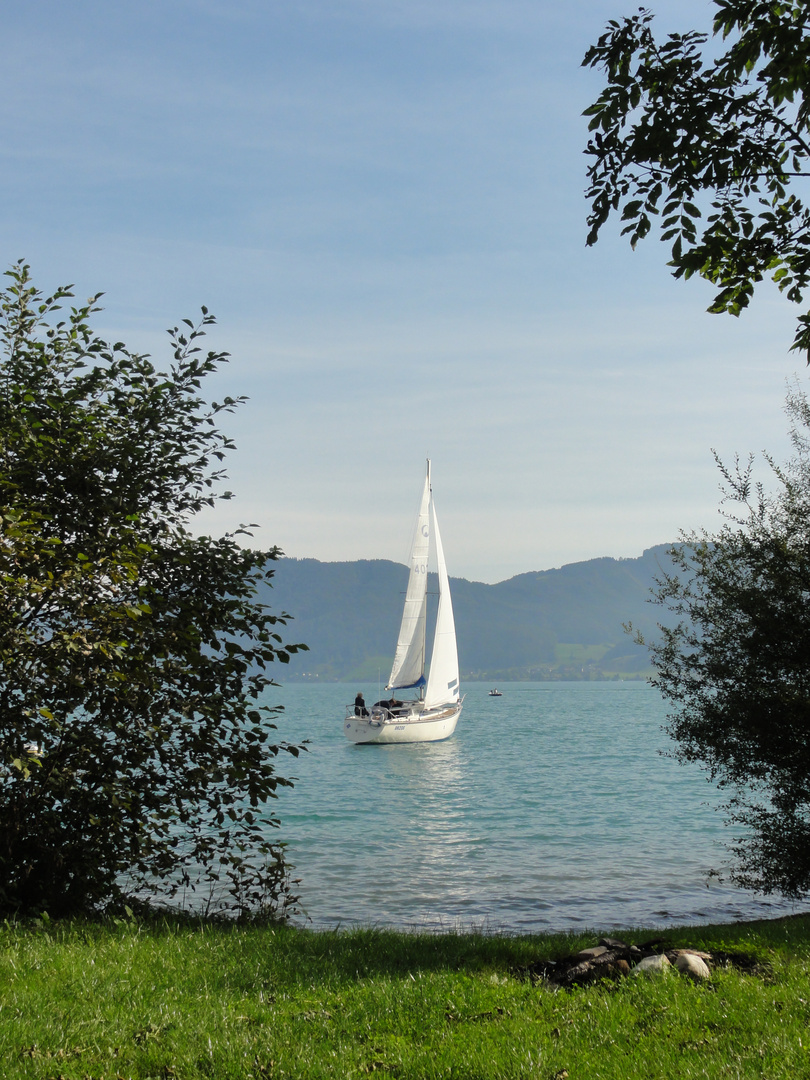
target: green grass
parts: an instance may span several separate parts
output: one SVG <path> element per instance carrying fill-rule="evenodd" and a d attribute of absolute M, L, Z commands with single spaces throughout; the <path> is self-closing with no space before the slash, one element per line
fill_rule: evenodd
<path fill-rule="evenodd" d="M 632 978 L 570 991 L 555 991 L 521 977 L 520 967 L 594 943 L 596 934 L 573 937 L 514 937 L 467 934 L 401 934 L 385 931 L 315 932 L 292 929 L 156 923 L 10 925 L 0 928 L 0 1075 L 6 1080 L 114 1080 L 309 1077 L 363 1077 L 544 1078 L 721 1077 L 810 1078 L 810 916 L 785 921 L 683 929 L 665 934 L 671 944 L 755 954 L 766 967 L 765 975 L 716 970 L 710 985 L 697 985 L 674 973 L 658 978 Z M 639 942 L 649 936 L 640 931 L 625 936 Z"/>

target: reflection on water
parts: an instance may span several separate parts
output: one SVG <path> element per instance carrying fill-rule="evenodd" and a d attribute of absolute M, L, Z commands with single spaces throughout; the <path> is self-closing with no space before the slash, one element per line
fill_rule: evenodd
<path fill-rule="evenodd" d="M 467 769 L 463 741 L 451 739 L 441 743 L 401 749 L 419 751 L 413 754 L 396 755 L 403 764 L 396 774 L 407 784 L 413 807 L 412 816 L 402 835 L 400 857 L 411 869 L 412 887 L 409 898 L 415 893 L 420 904 L 440 909 L 444 903 L 454 906 L 469 896 L 474 887 L 474 870 L 471 860 L 476 845 L 483 846 L 484 838 L 475 831 L 476 823 L 469 810 L 471 772 Z"/>
<path fill-rule="evenodd" d="M 316 925 L 351 923 L 433 926 L 478 925 L 517 930 L 729 919 L 789 909 L 716 884 L 707 889 L 707 871 L 723 862 L 723 823 L 713 809 L 718 798 L 698 771 L 683 769 L 662 755 L 664 706 L 656 692 L 641 684 L 514 684 L 498 699 L 490 699 L 485 688 L 470 689 L 455 736 L 439 744 L 355 747 L 342 736 L 342 685 L 290 686 L 278 692 L 286 706 L 279 734 L 291 741 L 310 738 L 310 752 L 296 761 L 297 786 L 280 794 L 278 810 L 308 917 Z"/>

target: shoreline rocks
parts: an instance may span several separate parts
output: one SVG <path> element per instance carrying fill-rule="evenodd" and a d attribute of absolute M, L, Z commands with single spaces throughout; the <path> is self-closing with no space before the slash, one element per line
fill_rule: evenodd
<path fill-rule="evenodd" d="M 630 975 L 645 974 L 653 975 L 658 974 L 666 974 L 672 965 L 665 953 L 660 954 L 655 954 L 642 958 L 630 971 Z"/>
<path fill-rule="evenodd" d="M 711 973 L 706 961 L 707 954 L 701 955 L 688 951 L 680 951 L 674 965 L 678 971 L 690 977 L 695 981 L 699 981 L 710 979 Z"/>
<path fill-rule="evenodd" d="M 540 961 L 521 970 L 534 981 L 542 981 L 551 987 L 568 988 L 587 985 L 605 979 L 620 979 L 629 975 L 665 975 L 672 970 L 698 983 L 710 981 L 713 968 L 732 966 L 750 973 L 762 971 L 757 959 L 744 954 L 722 953 L 713 954 L 690 948 L 666 948 L 666 940 L 658 938 L 638 945 L 605 936 L 595 945 L 560 959 Z"/>

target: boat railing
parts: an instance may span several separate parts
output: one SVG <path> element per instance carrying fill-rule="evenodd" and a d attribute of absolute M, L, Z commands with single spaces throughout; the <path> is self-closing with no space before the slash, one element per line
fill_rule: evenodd
<path fill-rule="evenodd" d="M 364 713 L 358 712 L 358 708 L 353 702 L 345 706 L 347 720 L 354 719 L 370 720 L 376 723 L 400 720 L 413 716 L 417 702 L 407 701 L 397 702 L 396 706 L 392 707 L 378 703 L 364 706 Z"/>

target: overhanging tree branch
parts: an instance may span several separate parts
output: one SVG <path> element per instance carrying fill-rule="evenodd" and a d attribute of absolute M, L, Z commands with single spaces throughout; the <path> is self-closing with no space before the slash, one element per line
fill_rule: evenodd
<path fill-rule="evenodd" d="M 750 303 L 756 283 L 769 276 L 793 303 L 801 303 L 810 278 L 810 252 L 797 221 L 804 223 L 808 214 L 800 200 L 788 192 L 789 184 L 810 175 L 808 115 L 810 108 L 810 40 L 803 2 L 794 0 L 776 4 L 750 0 L 715 0 L 714 34 L 726 40 L 737 35 L 717 61 L 704 60 L 708 37 L 703 33 L 671 34 L 660 44 L 651 32 L 652 14 L 643 8 L 637 16 L 609 23 L 607 32 L 587 51 L 583 64 L 603 71 L 609 81 L 598 99 L 587 111 L 591 135 L 585 152 L 590 158 L 588 196 L 591 202 L 587 243 L 594 244 L 609 217 L 618 212 L 632 246 L 648 235 L 659 217 L 661 238 L 672 243 L 670 264 L 676 277 L 696 274 L 721 287 L 708 310 L 738 315 Z M 800 314 L 793 347 L 810 355 L 810 311 Z M 714 212 L 702 226 L 701 197 L 709 196 Z"/>

